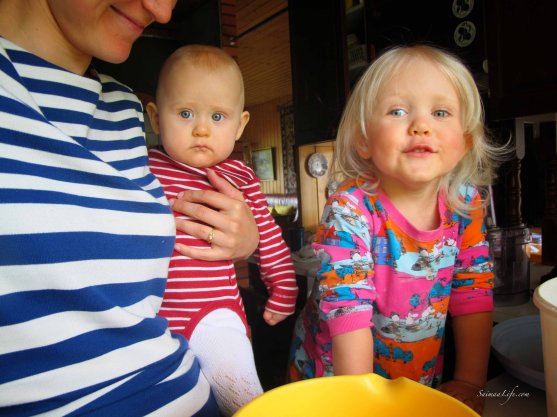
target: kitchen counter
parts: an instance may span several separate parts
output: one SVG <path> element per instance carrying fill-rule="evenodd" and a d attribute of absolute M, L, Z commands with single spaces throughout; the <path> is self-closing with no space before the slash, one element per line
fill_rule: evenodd
<path fill-rule="evenodd" d="M 540 390 L 520 381 L 507 373 L 503 373 L 492 379 L 487 384 L 485 390 L 481 392 L 485 399 L 485 408 L 482 417 L 547 417 L 546 398 L 545 391 Z"/>
<path fill-rule="evenodd" d="M 483 393 L 486 402 L 482 417 L 547 417 L 547 413 L 546 396 L 545 391 L 541 390 L 519 380 L 506 372 L 504 372 L 489 380 Z M 500 323 L 506 320 L 529 315 L 538 315 L 539 311 L 533 302 L 531 296 L 528 302 L 513 306 L 495 306 L 494 313 L 494 323 Z M 543 268 L 538 268 L 538 276 L 532 280 L 531 287 L 534 288 L 539 284 L 539 271 L 545 272 Z"/>

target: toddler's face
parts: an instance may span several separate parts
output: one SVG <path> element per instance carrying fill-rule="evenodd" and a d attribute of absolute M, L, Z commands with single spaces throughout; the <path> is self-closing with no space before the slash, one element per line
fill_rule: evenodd
<path fill-rule="evenodd" d="M 170 72 L 168 79 L 164 84 L 162 97 L 158 105 L 158 121 L 161 141 L 167 153 L 176 160 L 195 167 L 209 167 L 228 158 L 249 119 L 249 113 L 243 111 L 242 92 L 238 74 L 229 68 L 211 70 L 194 66 L 190 64 L 176 64 L 180 67 Z"/>
<path fill-rule="evenodd" d="M 405 65 L 382 86 L 376 99 L 372 114 L 366 125 L 368 138 L 361 141 L 358 153 L 362 158 L 371 160 L 378 170 L 382 188 L 401 191 L 422 189 L 430 186 L 436 189 L 441 179 L 454 168 L 467 152 L 468 147 L 461 121 L 462 111 L 457 91 L 445 75 L 437 68 L 436 64 L 421 58 L 414 58 Z"/>

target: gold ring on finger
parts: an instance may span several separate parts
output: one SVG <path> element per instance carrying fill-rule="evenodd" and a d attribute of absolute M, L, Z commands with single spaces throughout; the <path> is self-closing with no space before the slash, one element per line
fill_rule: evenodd
<path fill-rule="evenodd" d="M 215 229 L 213 228 L 211 228 L 208 234 L 207 239 L 206 239 L 209 245 L 211 245 L 213 241 L 215 233 Z"/>

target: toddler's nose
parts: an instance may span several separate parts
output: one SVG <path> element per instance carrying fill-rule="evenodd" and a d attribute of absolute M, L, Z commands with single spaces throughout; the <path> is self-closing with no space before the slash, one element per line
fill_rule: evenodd
<path fill-rule="evenodd" d="M 425 119 L 421 117 L 416 117 L 413 121 L 410 126 L 409 130 L 411 135 L 425 135 L 430 133 L 430 129 L 429 125 Z"/>

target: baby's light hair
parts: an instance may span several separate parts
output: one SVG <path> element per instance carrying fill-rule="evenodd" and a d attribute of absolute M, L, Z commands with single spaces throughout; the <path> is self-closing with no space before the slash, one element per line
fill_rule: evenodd
<path fill-rule="evenodd" d="M 446 76 L 455 89 L 460 100 L 463 130 L 468 137 L 470 147 L 467 153 L 454 169 L 441 180 L 440 189 L 447 197 L 449 207 L 465 216 L 471 207 L 459 197 L 459 189 L 461 185 L 468 184 L 480 187 L 491 185 L 494 179 L 496 166 L 509 154 L 509 147 L 495 144 L 488 136 L 484 123 L 484 113 L 481 98 L 472 74 L 459 58 L 450 53 L 439 48 L 423 44 L 408 46 L 398 46 L 390 48 L 369 66 L 357 83 L 348 101 L 342 116 L 337 135 L 333 160 L 333 174 L 338 180 L 357 178 L 366 179 L 362 187 L 366 192 L 373 192 L 379 185 L 379 174 L 371 161 L 360 157 L 357 151 L 359 142 L 368 139 L 366 118 L 373 114 L 375 102 L 382 86 L 392 78 L 401 67 L 409 65 L 412 60 L 421 59 L 434 63 Z"/>
<path fill-rule="evenodd" d="M 241 95 L 241 108 L 244 108 L 244 86 L 242 73 L 235 59 L 229 55 L 222 49 L 214 46 L 201 44 L 189 44 L 181 47 L 177 49 L 170 55 L 161 68 L 159 75 L 157 89 L 157 102 L 160 99 L 159 94 L 162 90 L 162 86 L 171 70 L 175 67 L 175 64 L 186 60 L 189 64 L 212 71 L 225 70 L 231 70 L 237 78 L 239 83 Z"/>

